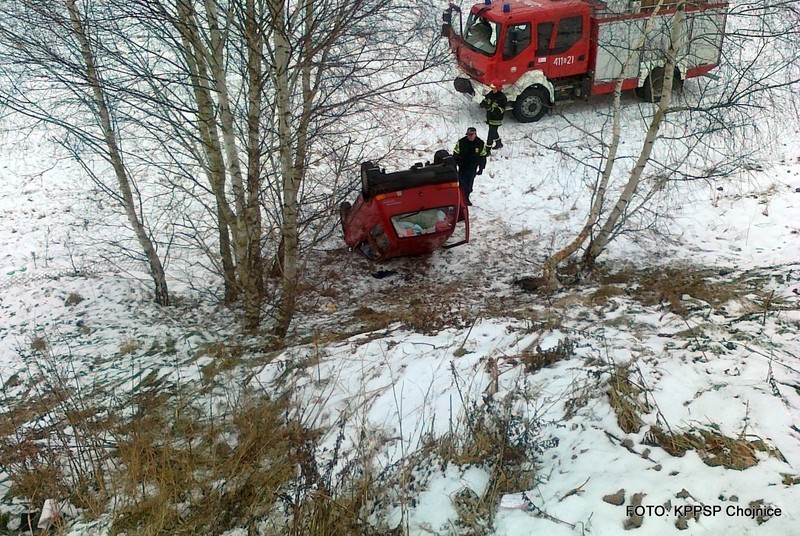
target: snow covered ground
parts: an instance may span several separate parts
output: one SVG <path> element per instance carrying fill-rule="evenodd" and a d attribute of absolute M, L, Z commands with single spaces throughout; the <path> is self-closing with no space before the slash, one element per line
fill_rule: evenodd
<path fill-rule="evenodd" d="M 536 273 L 546 255 L 565 243 L 581 226 L 586 214 L 591 143 L 582 132 L 597 131 L 606 120 L 608 100 L 567 105 L 538 124 L 523 125 L 509 119 L 501 130 L 506 147 L 492 156 L 485 173 L 476 180 L 470 244 L 423 258 L 393 260 L 378 268 L 345 251 L 336 238 L 312 262 L 330 290 L 305 302 L 295 327 L 298 337 L 343 333 L 337 342 L 293 345 L 264 367 L 257 352 L 228 378 L 232 388 L 246 379 L 268 393 L 285 387 L 308 405 L 317 425 L 330 429 L 319 455 L 323 461 L 343 422 L 346 447 L 355 447 L 364 428 L 383 441 L 380 460 L 386 467 L 410 456 L 427 438 L 440 437 L 471 419 L 472 402 L 509 400 L 509 413 L 521 424 L 516 436 L 535 440 L 536 476 L 527 489 L 505 494 L 498 503 L 493 535 L 619 534 L 627 524 L 636 535 L 662 535 L 688 528 L 687 534 L 795 534 L 800 515 L 800 306 L 800 119 L 796 112 L 764 115 L 765 131 L 749 167 L 717 183 L 699 181 L 673 185 L 659 200 L 659 231 L 630 234 L 613 243 L 603 259 L 608 272 L 637 273 L 625 282 L 589 285 L 548 298 L 525 292 L 513 281 Z M 63 374 L 83 388 L 101 386 L 110 408 L 152 375 L 169 384 L 199 382 L 213 358 L 200 349 L 235 332 L 235 318 L 176 278 L 171 284 L 180 301 L 172 310 L 150 304 L 143 267 L 109 260 L 98 247 L 120 226 L 121 217 L 95 194 L 74 165 L 58 159 L 47 140 L 7 134 L 0 156 L 0 377 L 7 399 L 25 395 L 24 378 L 36 374 L 30 345 L 38 338 L 47 338 Z M 457 534 L 457 497 L 466 487 L 482 495 L 491 475 L 480 464 L 426 470 L 417 491 L 415 506 L 391 512 L 389 519 L 416 534 Z M 416 150 L 385 167 L 404 167 L 451 146 L 473 124 L 484 134 L 480 111 L 444 85 L 420 89 L 420 100 L 442 103 L 436 113 L 401 112 L 410 127 L 404 143 Z M 680 457 L 653 443 L 651 425 L 675 434 L 713 432 L 744 442 L 762 441 L 765 449 L 738 455 L 758 462 L 739 470 L 718 465 L 712 454 L 690 449 Z M 707 293 L 678 295 L 681 315 L 664 295 L 649 301 L 636 291 L 647 271 L 665 278 L 702 269 Z M 609 397 L 609 385 L 622 366 L 645 404 L 637 430 L 623 431 Z M 635 154 L 648 106 L 626 98 L 623 148 Z M 542 368 L 525 366 L 526 359 L 551 352 L 560 358 Z M 772 517 L 756 519 L 743 509 L 772 507 Z M 626 508 L 642 505 L 643 519 L 632 518 Z M 370 325 L 369 313 L 388 320 L 388 325 Z M 314 366 L 286 369 L 285 364 L 308 361 Z M 707 506 L 694 517 L 684 507 Z"/>

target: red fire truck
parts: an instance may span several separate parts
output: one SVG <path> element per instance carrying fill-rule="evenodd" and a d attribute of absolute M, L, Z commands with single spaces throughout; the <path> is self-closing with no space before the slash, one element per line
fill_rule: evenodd
<path fill-rule="evenodd" d="M 461 8 L 451 3 L 443 15 L 442 35 L 446 37 L 459 67 L 469 78 L 457 77 L 455 88 L 479 101 L 492 83 L 500 84 L 513 107 L 514 116 L 521 122 L 539 121 L 555 102 L 613 92 L 619 78 L 623 80 L 622 89 L 636 89 L 640 96 L 649 101 L 657 101 L 660 96 L 672 24 L 678 0 L 528 0 L 487 0 L 472 7 L 463 21 Z M 684 79 L 705 75 L 718 65 L 725 28 L 728 3 L 717 0 L 691 0 L 684 3 L 686 25 L 675 65 L 675 86 L 680 87 Z"/>

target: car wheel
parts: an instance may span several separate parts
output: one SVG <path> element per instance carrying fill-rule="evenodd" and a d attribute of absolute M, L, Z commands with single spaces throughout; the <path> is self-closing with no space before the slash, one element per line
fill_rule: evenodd
<path fill-rule="evenodd" d="M 450 156 L 447 150 L 441 149 L 434 152 L 434 160 L 432 164 L 437 165 L 445 163 L 445 160 Z"/>
<path fill-rule="evenodd" d="M 340 220 L 342 228 L 343 235 L 346 235 L 346 221 L 349 214 L 352 208 L 352 203 L 346 202 L 341 203 L 339 208 L 340 214 Z"/>
<path fill-rule="evenodd" d="M 380 170 L 377 165 L 376 165 L 370 161 L 367 161 L 361 164 L 362 195 L 365 200 L 370 198 L 372 194 L 372 178 L 376 173 L 379 174 Z"/>

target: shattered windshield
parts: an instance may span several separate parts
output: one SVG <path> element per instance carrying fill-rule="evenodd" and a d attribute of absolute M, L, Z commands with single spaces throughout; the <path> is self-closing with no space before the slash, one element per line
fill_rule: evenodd
<path fill-rule="evenodd" d="M 481 16 L 471 13 L 467 21 L 464 36 L 465 42 L 472 48 L 489 56 L 495 55 L 500 29 L 499 23 L 489 21 Z"/>

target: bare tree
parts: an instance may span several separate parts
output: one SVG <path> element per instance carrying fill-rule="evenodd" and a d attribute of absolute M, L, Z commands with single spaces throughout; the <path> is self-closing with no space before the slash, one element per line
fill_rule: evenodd
<path fill-rule="evenodd" d="M 153 137 L 169 132 L 161 141 L 170 147 L 179 139 L 186 159 L 203 169 L 213 196 L 228 297 L 244 296 L 246 328 L 259 327 L 265 297 L 275 308 L 271 319 L 279 339 L 286 334 L 296 308 L 297 286 L 304 269 L 304 251 L 331 232 L 330 216 L 338 204 L 343 177 L 354 167 L 360 150 L 350 150 L 355 140 L 367 140 L 365 122 L 371 122 L 397 91 L 414 85 L 414 76 L 442 59 L 432 51 L 437 42 L 434 25 L 423 26 L 431 31 L 419 45 L 421 10 L 383 0 L 275 2 L 196 0 L 155 1 L 133 0 L 118 5 L 157 39 L 191 82 L 189 92 L 178 87 L 144 105 Z M 148 83 L 148 93 L 157 94 L 164 83 L 185 87 L 185 82 L 140 63 L 126 67 Z M 277 289 L 264 282 L 264 275 L 272 270 L 281 279 Z M 226 266 L 225 243 L 230 234 L 231 261 Z M 384 20 L 393 20 L 398 28 L 386 28 Z M 191 121 L 180 121 L 187 113 Z"/>
<path fill-rule="evenodd" d="M 83 142 L 112 166 L 117 185 L 111 191 L 123 210 L 147 262 L 154 287 L 155 302 L 168 306 L 170 299 L 164 268 L 155 243 L 145 225 L 140 203 L 121 145 L 121 136 L 107 89 L 107 83 L 96 56 L 97 35 L 87 31 L 87 24 L 93 24 L 88 13 L 81 13 L 74 0 L 52 1 L 24 1 L 5 6 L 0 17 L 0 45 L 3 51 L 2 67 L 6 78 L 6 85 L 0 93 L 0 98 L 6 106 L 35 120 L 63 129 Z M 45 92 L 19 80 L 21 76 L 32 74 L 33 85 L 46 79 Z M 48 89 L 57 88 L 56 97 L 41 101 L 31 95 L 42 96 Z M 89 125 L 79 122 L 87 113 L 92 119 Z M 81 114 L 76 118 L 73 106 L 78 106 Z M 85 169 L 89 169 L 85 162 L 81 162 Z"/>
<path fill-rule="evenodd" d="M 174 215 L 184 230 L 178 238 L 207 254 L 224 279 L 226 302 L 241 298 L 244 304 L 244 327 L 252 330 L 262 325 L 265 302 L 274 308 L 268 313 L 278 339 L 286 336 L 296 309 L 298 283 L 303 276 L 306 251 L 334 228 L 330 221 L 342 193 L 343 178 L 357 168 L 358 150 L 352 150 L 353 144 L 367 141 L 382 108 L 393 103 L 394 95 L 421 82 L 415 76 L 440 62 L 436 26 L 425 7 L 399 5 L 388 0 L 304 0 L 286 3 L 275 0 L 108 0 L 101 23 L 82 26 L 96 70 L 114 72 L 114 76 L 97 76 L 99 87 L 106 92 L 103 109 L 112 117 L 101 124 L 116 128 L 123 121 L 143 150 L 118 151 L 121 156 L 166 177 L 167 187 L 180 192 L 213 217 L 215 240 L 187 212 Z M 36 68 L 51 53 L 40 41 L 38 50 L 25 40 L 16 44 L 30 56 L 29 66 Z M 67 91 L 74 91 L 70 78 L 48 71 L 40 78 L 62 83 Z M 47 117 L 55 103 L 40 103 L 38 116 Z M 281 279 L 277 285 L 264 279 L 272 267 Z M 102 68 L 97 66 L 96 55 L 102 54 Z"/>
<path fill-rule="evenodd" d="M 232 229 L 237 279 L 231 279 L 230 267 L 226 267 L 226 280 L 231 288 L 225 293 L 230 297 L 243 293 L 245 306 L 244 323 L 246 330 L 259 327 L 264 292 L 261 244 L 262 232 L 259 198 L 263 182 L 261 157 L 264 151 L 261 130 L 263 79 L 261 56 L 263 35 L 255 21 L 261 16 L 252 0 L 247 0 L 243 6 L 234 2 L 230 10 L 221 9 L 214 1 L 206 0 L 199 13 L 197 4 L 190 0 L 177 0 L 178 16 L 170 19 L 181 34 L 180 53 L 186 60 L 191 72 L 196 109 L 207 166 L 207 171 L 217 203 L 221 243 L 227 242 L 227 228 Z M 237 111 L 228 75 L 230 47 L 241 47 L 246 54 L 243 82 L 248 96 L 243 111 Z M 247 159 L 243 167 L 237 126 L 242 124 L 247 134 L 242 142 Z M 231 185 L 235 210 L 228 205 L 225 192 L 227 179 Z M 231 41 L 236 36 L 241 41 Z"/>
<path fill-rule="evenodd" d="M 366 120 L 372 112 L 385 105 L 395 93 L 416 83 L 416 77 L 442 60 L 432 51 L 438 37 L 432 32 L 420 39 L 419 20 L 420 10 L 385 0 L 357 0 L 348 2 L 336 0 L 304 0 L 294 4 L 270 0 L 268 6 L 271 19 L 271 38 L 266 42 L 271 84 L 274 89 L 277 157 L 276 174 L 281 178 L 277 191 L 281 209 L 281 256 L 279 265 L 282 285 L 274 332 L 279 337 L 285 336 L 295 312 L 298 280 L 301 274 L 301 226 L 306 199 L 314 192 L 305 189 L 311 159 L 325 163 L 324 170 L 334 171 L 335 154 L 323 160 L 315 151 L 346 153 L 349 140 L 342 143 L 341 137 L 358 138 L 346 130 Z M 394 21 L 395 27 L 388 27 L 385 21 Z"/>
<path fill-rule="evenodd" d="M 644 28 L 642 37 L 639 43 L 634 44 L 629 54 L 624 58 L 620 58 L 620 75 L 616 82 L 615 90 L 613 96 L 612 111 L 611 138 L 605 163 L 593 190 L 593 197 L 587 221 L 574 239 L 566 246 L 546 259 L 543 265 L 543 279 L 548 287 L 553 288 L 558 284 L 556 271 L 559 264 L 577 252 L 589 237 L 601 216 L 612 173 L 617 160 L 617 153 L 619 149 L 620 138 L 621 98 L 624 75 L 637 57 L 637 53 L 645 44 L 647 35 L 651 32 L 655 18 L 660 12 L 662 4 L 658 3 L 653 9 Z M 661 119 L 655 124 L 656 132 Z M 674 59 L 672 67 L 674 70 Z"/>
<path fill-rule="evenodd" d="M 716 85 L 716 76 L 709 82 L 701 83 L 701 91 L 693 98 L 674 99 L 677 54 L 686 46 L 685 1 L 680 0 L 673 6 L 676 10 L 669 27 L 669 45 L 666 50 L 661 88 L 657 88 L 655 109 L 650 117 L 642 145 L 614 202 L 609 197 L 614 191 L 609 186 L 613 171 L 622 162 L 618 155 L 620 139 L 619 132 L 621 108 L 619 84 L 613 100 L 610 140 L 603 155 L 604 165 L 597 169 L 598 178 L 592 190 L 592 202 L 587 221 L 575 238 L 566 246 L 549 257 L 543 265 L 543 281 L 551 288 L 557 285 L 556 271 L 559 264 L 574 255 L 587 241 L 582 260 L 583 269 L 589 271 L 614 238 L 634 227 L 634 217 L 647 214 L 654 220 L 661 216 L 650 208 L 657 195 L 679 181 L 696 179 L 715 180 L 734 172 L 745 154 L 750 154 L 746 138 L 740 131 L 757 129 L 758 125 L 752 114 L 787 88 L 798 84 L 798 26 L 781 22 L 797 18 L 796 8 L 784 2 L 739 5 L 729 16 L 742 25 L 727 33 L 723 64 L 730 62 L 727 79 Z M 668 137 L 674 146 L 684 149 L 669 160 L 653 154 L 660 137 Z M 697 154 L 709 155 L 716 153 L 715 163 L 707 161 L 698 169 Z M 712 146 L 721 134 L 726 138 L 727 147 Z M 781 42 L 771 53 L 757 49 Z M 749 53 L 739 54 L 749 46 Z M 776 55 L 785 57 L 774 61 Z"/>

